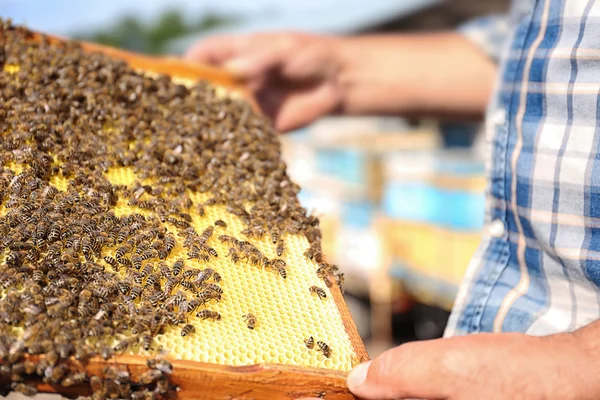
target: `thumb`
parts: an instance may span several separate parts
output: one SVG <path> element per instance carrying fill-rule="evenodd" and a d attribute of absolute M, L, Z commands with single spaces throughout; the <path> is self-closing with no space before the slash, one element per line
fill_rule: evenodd
<path fill-rule="evenodd" d="M 435 355 L 425 346 L 426 342 L 415 342 L 402 345 L 385 352 L 371 361 L 356 366 L 348 375 L 347 382 L 350 391 L 358 397 L 366 399 L 403 399 L 407 398 L 432 399 L 443 399 L 447 397 L 443 392 L 445 384 L 439 374 Z M 433 346 L 433 351 L 438 346 Z"/>

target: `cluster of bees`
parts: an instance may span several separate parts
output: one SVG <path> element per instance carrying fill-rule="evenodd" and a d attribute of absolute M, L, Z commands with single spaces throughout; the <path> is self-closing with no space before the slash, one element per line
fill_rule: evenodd
<path fill-rule="evenodd" d="M 0 208 L 0 300 L 0 384 L 25 393 L 35 390 L 23 382 L 27 375 L 36 375 L 50 383 L 66 386 L 87 382 L 93 385 L 95 399 L 118 391 L 121 398 L 163 398 L 168 394 L 165 366 L 149 365 L 145 384 L 153 388 L 139 390 L 119 371 L 114 379 L 110 370 L 103 380 L 91 379 L 70 367 L 70 358 L 86 363 L 92 356 L 110 357 L 137 348 L 157 352 L 152 339 L 170 326 L 180 326 L 182 336 L 193 335 L 196 328 L 187 321 L 191 313 L 203 320 L 218 321 L 222 316 L 209 307 L 222 299 L 221 276 L 209 266 L 212 258 L 229 257 L 234 263 L 243 262 L 287 277 L 286 262 L 280 258 L 270 259 L 248 240 L 269 237 L 279 258 L 285 254 L 284 235 L 305 235 L 310 245 L 304 256 L 318 264 L 316 274 L 330 287 L 332 278 L 341 286 L 344 277 L 335 266 L 326 263 L 321 252 L 319 220 L 301 207 L 297 199 L 299 187 L 290 180 L 280 156 L 280 145 L 270 123 L 244 102 L 218 96 L 212 86 L 202 83 L 190 88 L 172 83 L 168 77 L 149 78 L 136 73 L 125 64 L 95 53 L 84 53 L 76 43 L 52 44 L 44 39 L 34 44 L 28 31 L 0 19 Z M 200 233 L 192 227 L 191 207 L 202 217 L 210 206 L 223 206 L 244 223 L 243 240 L 218 231 L 228 226 L 220 219 Z M 138 179 L 132 185 L 113 185 L 104 174 L 117 167 L 131 167 Z M 207 264 L 202 270 L 189 267 L 184 259 L 166 261 L 181 238 L 188 258 Z M 118 216 L 113 208 L 121 201 L 142 211 Z M 216 240 L 229 245 L 229 254 L 219 254 L 210 244 Z M 258 318 L 250 312 L 242 317 L 250 330 L 255 328 Z M 60 190 L 51 183 L 54 176 L 68 180 L 67 190 Z M 199 205 L 190 199 L 193 192 L 206 194 L 207 200 Z M 315 285 L 308 290 L 323 300 L 327 293 Z M 320 351 L 328 358 L 332 352 L 324 342 L 316 342 Z M 7 73 L 9 66 L 19 66 L 15 72 Z M 26 168 L 15 173 L 17 164 Z M 34 364 L 32 356 L 43 356 Z"/>

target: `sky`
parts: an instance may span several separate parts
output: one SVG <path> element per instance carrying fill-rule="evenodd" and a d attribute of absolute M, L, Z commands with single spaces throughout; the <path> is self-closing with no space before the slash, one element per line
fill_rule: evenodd
<path fill-rule="evenodd" d="M 198 17 L 208 11 L 212 11 L 242 15 L 261 15 L 282 10 L 290 11 L 308 8 L 325 3 L 340 3 L 341 0 L 188 0 L 0 0 L 0 16 L 12 18 L 15 23 L 23 23 L 32 29 L 54 34 L 67 35 L 74 32 L 81 32 L 111 25 L 113 21 L 126 14 L 133 14 L 145 19 L 155 18 L 162 11 L 171 7 L 179 8 L 185 11 L 189 17 Z"/>

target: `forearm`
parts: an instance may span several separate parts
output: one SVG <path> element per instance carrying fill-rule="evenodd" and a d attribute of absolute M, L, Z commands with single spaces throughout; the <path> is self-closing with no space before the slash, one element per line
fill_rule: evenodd
<path fill-rule="evenodd" d="M 591 399 L 596 399 L 600 398 L 600 380 L 597 378 L 600 370 L 600 319 L 571 333 L 567 333 L 548 336 L 547 339 L 552 342 L 559 343 L 566 343 L 567 348 L 573 349 L 566 353 L 557 353 L 563 357 L 561 364 L 563 368 L 560 375 L 565 381 L 570 381 L 576 383 L 572 386 L 573 394 L 569 397 L 564 398 Z"/>
<path fill-rule="evenodd" d="M 342 112 L 350 114 L 383 113 L 409 115 L 427 115 L 471 119 L 482 118 L 490 96 L 496 72 L 496 65 L 482 52 L 458 33 L 443 33 L 408 35 L 374 35 L 346 39 L 340 48 L 341 66 L 339 81 L 343 93 Z"/>

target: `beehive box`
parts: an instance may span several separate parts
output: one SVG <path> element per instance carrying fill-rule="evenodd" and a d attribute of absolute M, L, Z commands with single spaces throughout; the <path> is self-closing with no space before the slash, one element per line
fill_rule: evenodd
<path fill-rule="evenodd" d="M 119 397 L 176 395 L 180 398 L 293 398 L 318 395 L 330 399 L 351 397 L 345 386 L 345 373 L 367 356 L 339 290 L 343 276 L 321 256 L 318 222 L 297 204 L 297 186 L 288 179 L 275 132 L 247 101 L 231 99 L 219 87 L 243 95 L 243 88 L 221 71 L 183 64 L 173 60 L 153 59 L 95 45 L 66 43 L 2 23 L 0 34 L 0 131 L 3 139 L 0 148 L 0 334 L 0 379 L 6 389 L 33 390 L 23 382 L 35 381 L 39 390 L 74 394 L 89 393 L 90 376 L 99 376 L 103 387 L 95 396 L 109 397 L 115 381 L 106 366 L 130 373 L 129 392 Z M 155 378 L 146 386 L 137 383 L 157 369 L 147 368 L 147 358 L 167 359 L 175 368 L 168 379 L 169 390 L 160 391 Z M 218 84 L 176 84 L 175 78 L 191 81 L 202 79 Z M 135 72 L 131 67 L 142 70 L 153 77 Z M 89 362 L 81 353 L 95 355 Z"/>

